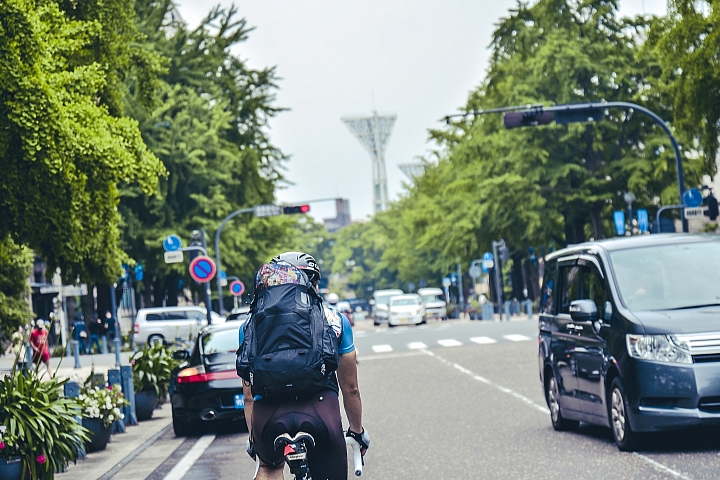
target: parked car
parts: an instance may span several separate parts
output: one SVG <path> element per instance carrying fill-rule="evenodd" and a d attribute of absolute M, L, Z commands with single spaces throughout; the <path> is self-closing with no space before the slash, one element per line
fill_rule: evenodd
<path fill-rule="evenodd" d="M 236 373 L 235 364 L 235 355 L 239 345 L 239 330 L 245 322 L 231 322 L 205 327 L 200 334 L 190 355 L 185 351 L 178 351 L 174 353 L 175 358 L 186 361 L 173 373 L 171 399 L 173 428 L 177 436 L 192 435 L 199 432 L 203 427 L 214 423 L 243 420 L 245 416 L 242 380 Z"/>
<path fill-rule="evenodd" d="M 196 339 L 200 329 L 207 324 L 206 310 L 202 307 L 190 306 L 184 307 L 161 307 L 140 309 L 137 314 L 134 328 L 135 342 L 141 345 L 147 343 L 155 344 L 160 343 L 168 344 L 178 340 Z M 214 312 L 210 312 L 213 323 L 225 323 L 225 318 Z"/>
<path fill-rule="evenodd" d="M 245 321 L 249 318 L 250 314 L 250 306 L 244 306 L 232 309 L 231 313 L 226 317 L 226 322 L 235 321 Z"/>
<path fill-rule="evenodd" d="M 378 290 L 373 293 L 373 299 L 374 303 L 373 308 L 373 313 L 374 325 L 379 325 L 384 322 L 388 322 L 388 305 L 392 297 L 403 294 L 404 292 L 398 289 L 389 289 L 385 290 Z"/>
<path fill-rule="evenodd" d="M 539 320 L 539 356 L 540 376 L 554 429 L 561 430 L 576 428 L 580 421 L 610 427 L 619 450 L 633 450 L 641 445 L 639 433 L 720 424 L 720 237 L 716 235 L 663 234 L 620 238 L 577 245 L 550 254 L 546 259 Z"/>
<path fill-rule="evenodd" d="M 425 306 L 425 320 L 435 319 L 439 319 L 443 320 L 447 319 L 447 308 L 445 300 L 443 298 L 444 293 L 442 289 L 438 288 L 421 288 L 416 292 L 421 296 L 423 305 Z"/>
<path fill-rule="evenodd" d="M 390 299 L 388 323 L 390 327 L 407 324 L 420 324 L 425 323 L 425 308 L 419 295 L 415 294 L 403 294 L 405 295 L 394 296 Z"/>

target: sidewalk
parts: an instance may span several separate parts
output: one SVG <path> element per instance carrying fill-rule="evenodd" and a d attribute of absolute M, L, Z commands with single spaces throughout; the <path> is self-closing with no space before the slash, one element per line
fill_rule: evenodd
<path fill-rule="evenodd" d="M 87 355 L 83 355 L 79 356 L 81 368 L 77 369 L 74 368 L 75 360 L 73 356 L 67 357 L 57 357 L 51 358 L 51 369 L 54 374 L 61 378 L 68 378 L 82 383 L 90 374 L 94 367 L 95 373 L 100 373 L 107 375 L 108 370 L 116 368 L 115 363 L 116 360 L 114 352 L 109 354 Z M 7 355 L 0 358 L 0 371 L 9 371 L 12 367 L 15 358 Z M 129 365 L 129 360 L 133 352 L 121 352 L 120 356 L 122 365 Z M 41 364 L 40 369 L 41 374 L 47 374 L 45 367 Z"/>
<path fill-rule="evenodd" d="M 153 418 L 147 421 L 140 422 L 138 425 L 126 427 L 126 433 L 112 435 L 110 442 L 105 450 L 99 452 L 89 453 L 85 459 L 78 460 L 77 464 L 70 464 L 66 473 L 57 474 L 55 478 L 61 480 L 93 480 L 102 479 L 107 480 L 117 475 L 121 478 L 130 478 L 122 472 L 124 467 L 143 452 L 135 452 L 142 446 L 148 447 L 162 436 L 166 434 L 171 435 L 172 416 L 170 404 L 166 404 L 160 409 L 154 411 Z M 141 462 L 147 469 L 151 466 Z M 134 477 L 139 480 L 141 476 Z"/>

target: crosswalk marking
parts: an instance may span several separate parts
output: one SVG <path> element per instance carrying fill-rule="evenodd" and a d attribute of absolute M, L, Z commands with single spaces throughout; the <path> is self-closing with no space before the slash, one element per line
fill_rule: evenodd
<path fill-rule="evenodd" d="M 438 340 L 438 344 L 439 344 L 445 347 L 453 347 L 460 346 L 463 344 L 462 343 L 454 339 L 445 339 L 441 340 Z"/>
<path fill-rule="evenodd" d="M 393 350 L 392 346 L 385 344 L 381 345 L 376 345 L 372 346 L 373 351 L 376 353 L 385 353 L 392 352 Z"/>
<path fill-rule="evenodd" d="M 478 344 L 487 344 L 496 343 L 496 340 L 493 339 L 489 337 L 483 336 L 481 337 L 474 337 L 470 338 L 470 342 L 471 341 Z"/>
<path fill-rule="evenodd" d="M 427 348 L 427 345 L 425 343 L 421 342 L 412 342 L 407 345 L 407 347 L 410 349 L 423 349 Z"/>
<path fill-rule="evenodd" d="M 504 335 L 503 337 L 508 340 L 511 341 L 515 342 L 526 341 L 530 340 L 530 338 L 526 336 L 518 334 L 511 334 L 509 335 Z"/>

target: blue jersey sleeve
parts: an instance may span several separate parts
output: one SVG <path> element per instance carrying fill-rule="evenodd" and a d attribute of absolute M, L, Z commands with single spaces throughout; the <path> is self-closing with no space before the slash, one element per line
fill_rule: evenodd
<path fill-rule="evenodd" d="M 352 328 L 348 319 L 344 314 L 340 314 L 342 321 L 342 331 L 340 339 L 339 354 L 346 354 L 351 352 L 355 350 Z"/>
<path fill-rule="evenodd" d="M 245 322 L 241 327 L 239 330 L 239 346 L 242 346 L 244 338 L 244 332 L 248 322 Z"/>

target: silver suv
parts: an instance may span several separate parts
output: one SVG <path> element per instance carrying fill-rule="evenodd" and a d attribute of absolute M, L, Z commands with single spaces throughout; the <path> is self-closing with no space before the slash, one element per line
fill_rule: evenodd
<path fill-rule="evenodd" d="M 138 311 L 134 327 L 135 343 L 144 344 L 172 343 L 176 340 L 185 340 L 197 338 L 199 332 L 202 327 L 207 325 L 206 309 L 204 307 L 186 306 L 184 307 L 167 307 L 145 308 Z M 210 312 L 213 324 L 224 323 L 226 319 L 214 312 Z"/>

